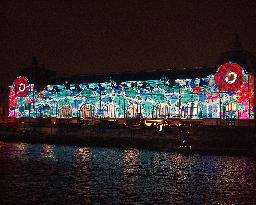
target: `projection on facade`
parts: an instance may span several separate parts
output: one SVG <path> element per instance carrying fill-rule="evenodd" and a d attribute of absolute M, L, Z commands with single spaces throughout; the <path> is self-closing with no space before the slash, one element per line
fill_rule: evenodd
<path fill-rule="evenodd" d="M 216 73 L 211 74 L 204 78 L 184 79 L 167 79 L 164 75 L 160 80 L 128 81 L 118 83 L 112 80 L 108 82 L 94 83 L 86 83 L 72 84 L 72 82 L 67 82 L 63 84 L 47 85 L 41 90 L 37 90 L 34 85 L 29 83 L 29 79 L 23 76 L 17 78 L 10 87 L 9 102 L 9 117 L 18 118 L 46 118 L 50 117 L 65 118 L 133 118 L 137 117 L 150 118 L 171 118 L 192 119 L 215 118 L 254 119 L 254 77 L 250 74 L 240 65 L 234 62 L 226 62 L 219 67 Z"/>

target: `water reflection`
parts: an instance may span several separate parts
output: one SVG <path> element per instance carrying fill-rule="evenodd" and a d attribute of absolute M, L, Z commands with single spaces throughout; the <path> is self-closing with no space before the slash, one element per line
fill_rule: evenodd
<path fill-rule="evenodd" d="M 28 146 L 28 144 L 24 143 L 17 143 L 19 144 L 15 144 L 16 152 L 17 154 L 22 156 L 23 155 L 26 153 Z"/>
<path fill-rule="evenodd" d="M 81 202 L 84 204 L 90 204 L 92 203 L 92 199 L 91 188 L 93 181 L 92 183 L 91 168 L 91 164 L 92 156 L 90 148 L 86 147 L 77 147 L 74 154 L 76 157 L 76 165 L 74 181 L 73 187 L 76 191 L 78 193 L 81 195 Z"/>
<path fill-rule="evenodd" d="M 212 156 L 195 154 L 186 156 L 182 154 L 133 149 L 99 148 L 72 146 L 35 145 L 20 143 L 0 143 L 0 170 L 1 204 L 53 204 L 57 202 L 69 204 L 109 204 L 256 204 L 256 163 L 255 159 L 244 157 Z"/>
<path fill-rule="evenodd" d="M 139 156 L 140 153 L 139 150 L 135 149 L 127 149 L 122 152 L 123 167 L 122 194 L 120 198 L 121 201 L 126 199 L 125 198 L 124 196 L 129 195 L 130 197 L 128 201 L 126 201 L 126 203 L 130 203 L 134 201 L 138 201 L 138 192 L 137 194 L 138 186 L 137 188 L 138 180 L 138 173 L 140 165 L 140 161 Z"/>
<path fill-rule="evenodd" d="M 247 159 L 234 159 L 231 157 L 227 157 L 220 161 L 219 160 L 218 166 L 221 167 L 219 174 L 216 178 L 216 182 L 215 186 L 219 186 L 217 187 L 219 188 L 214 190 L 217 196 L 213 201 L 216 202 L 223 204 L 241 204 L 241 190 L 246 190 L 245 194 L 252 193 L 256 193 L 255 189 L 256 181 L 251 179 L 252 173 L 256 173 L 256 167 L 251 165 L 253 164 Z M 230 196 L 228 202 L 225 198 L 226 195 Z M 234 187 L 239 187 L 239 189 L 234 189 Z M 246 198 L 246 195 L 242 197 Z"/>
<path fill-rule="evenodd" d="M 77 149 L 76 157 L 78 162 L 89 162 L 91 159 L 91 153 L 89 148 L 85 147 L 82 148 L 82 147 L 78 148 Z"/>
<path fill-rule="evenodd" d="M 6 144 L 4 143 L 6 142 L 0 141 L 0 151 L 4 149 Z"/>
<path fill-rule="evenodd" d="M 9 156 L 7 156 L 14 159 L 27 160 L 28 160 L 28 153 L 27 155 L 28 144 L 24 143 L 5 143 L 7 144 L 3 145 L 5 150 L 9 153 Z"/>
<path fill-rule="evenodd" d="M 55 160 L 56 158 L 54 151 L 54 147 L 55 147 L 54 145 L 44 144 L 43 143 L 41 150 L 41 157 L 44 158 Z"/>
<path fill-rule="evenodd" d="M 172 170 L 174 174 L 174 178 L 179 182 L 181 182 L 185 180 L 188 180 L 189 176 L 189 173 L 191 173 L 191 163 L 193 163 L 194 162 L 190 161 L 190 158 L 186 156 L 179 153 L 174 155 L 173 156 L 171 159 L 172 163 L 170 165 L 172 166 L 171 169 Z"/>
<path fill-rule="evenodd" d="M 138 159 L 139 154 L 139 150 L 133 149 L 127 149 L 129 150 L 124 150 L 123 156 L 122 157 L 124 164 L 124 174 L 126 174 L 124 175 L 133 173 L 138 169 L 139 161 L 139 157 Z"/>

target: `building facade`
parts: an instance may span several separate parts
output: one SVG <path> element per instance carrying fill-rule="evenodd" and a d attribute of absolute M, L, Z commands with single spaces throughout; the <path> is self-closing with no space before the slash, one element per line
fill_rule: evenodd
<path fill-rule="evenodd" d="M 170 118 L 193 119 L 206 119 L 210 118 L 223 119 L 255 119 L 255 73 L 253 69 L 233 58 L 225 59 L 219 65 L 212 67 L 200 67 L 150 71 L 146 72 L 113 74 L 108 75 L 82 76 L 73 76 L 69 78 L 59 78 L 49 79 L 41 83 L 36 82 L 32 77 L 22 75 L 15 79 L 10 87 L 9 102 L 9 117 L 16 118 L 48 118 L 52 117 L 61 118 L 134 118 L 138 117 L 147 118 Z"/>

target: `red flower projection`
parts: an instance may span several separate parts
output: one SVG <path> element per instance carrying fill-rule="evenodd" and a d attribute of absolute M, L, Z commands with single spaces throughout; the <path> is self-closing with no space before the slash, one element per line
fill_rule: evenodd
<path fill-rule="evenodd" d="M 244 104 L 249 103 L 250 103 L 250 107 L 253 108 L 254 98 L 254 94 L 253 90 L 254 84 L 254 76 L 252 75 L 250 75 L 248 79 L 249 79 L 249 82 L 245 83 L 241 86 L 240 92 L 236 93 L 238 94 L 238 98 L 237 101 L 239 104 L 246 103 Z"/>
<path fill-rule="evenodd" d="M 220 91 L 224 91 L 233 92 L 239 90 L 244 81 L 243 69 L 242 68 L 239 64 L 235 63 L 227 62 L 229 63 L 225 63 L 219 67 L 219 69 L 214 78 L 215 82 L 218 87 Z"/>
<path fill-rule="evenodd" d="M 44 97 L 44 92 L 43 91 L 39 93 L 39 97 L 42 99 L 44 99 L 45 95 Z"/>
<path fill-rule="evenodd" d="M 17 98 L 15 97 L 15 93 L 14 93 L 12 88 L 10 87 L 9 102 L 9 108 L 17 107 L 18 105 Z"/>
<path fill-rule="evenodd" d="M 29 85 L 28 80 L 24 77 L 18 77 L 14 82 L 14 92 L 16 97 L 26 97 L 28 93 L 30 88 Z"/>
<path fill-rule="evenodd" d="M 200 86 L 196 86 L 193 91 L 195 94 L 199 94 L 201 91 L 202 90 Z"/>

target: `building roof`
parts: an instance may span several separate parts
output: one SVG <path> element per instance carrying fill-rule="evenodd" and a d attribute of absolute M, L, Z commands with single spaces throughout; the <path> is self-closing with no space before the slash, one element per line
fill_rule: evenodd
<path fill-rule="evenodd" d="M 106 82 L 110 81 L 110 79 L 116 82 L 132 81 L 157 80 L 161 79 L 163 76 L 167 79 L 182 79 L 201 78 L 206 77 L 210 74 L 213 74 L 216 70 L 214 66 L 202 67 L 191 67 L 179 68 L 161 69 L 138 71 L 115 72 L 107 73 L 89 74 L 79 75 L 61 76 L 57 76 L 55 71 L 50 70 L 38 65 L 37 60 L 33 59 L 32 66 L 28 66 L 21 68 L 19 74 L 27 77 L 30 83 L 33 83 L 38 85 L 57 84 L 64 84 L 65 82 L 74 83 L 74 84 L 79 83 Z"/>
<path fill-rule="evenodd" d="M 163 69 L 149 70 L 139 71 L 133 72 L 135 71 L 125 72 L 119 72 L 103 74 L 87 75 L 79 75 L 70 77 L 67 81 L 79 83 L 84 82 L 105 82 L 110 80 L 111 79 L 115 81 L 116 82 L 131 81 L 146 80 L 158 80 L 162 78 L 164 76 L 168 79 L 176 79 L 181 78 L 179 79 L 194 78 L 200 78 L 205 77 L 210 74 L 214 71 L 214 67 L 192 67 L 188 68 L 181 68 Z"/>
<path fill-rule="evenodd" d="M 219 66 L 226 62 L 230 61 L 238 63 L 245 68 L 248 73 L 255 73 L 256 63 L 256 57 L 249 52 L 243 49 L 241 43 L 237 34 L 235 34 L 233 45 L 231 49 L 222 53 L 217 61 L 215 66 L 188 67 L 182 68 L 159 69 L 151 70 L 137 71 L 115 72 L 110 73 L 90 74 L 81 75 L 65 76 L 57 76 L 55 71 L 44 68 L 44 66 L 39 66 L 36 57 L 33 58 L 32 66 L 29 66 L 22 68 L 19 74 L 27 77 L 31 83 L 34 83 L 38 85 L 57 84 L 63 84 L 66 82 L 77 84 L 76 83 L 108 82 L 111 79 L 116 82 L 131 81 L 158 80 L 165 76 L 165 78 L 170 80 L 179 79 L 184 79 L 201 78 L 206 77 L 210 74 L 214 74 L 217 70 Z"/>

